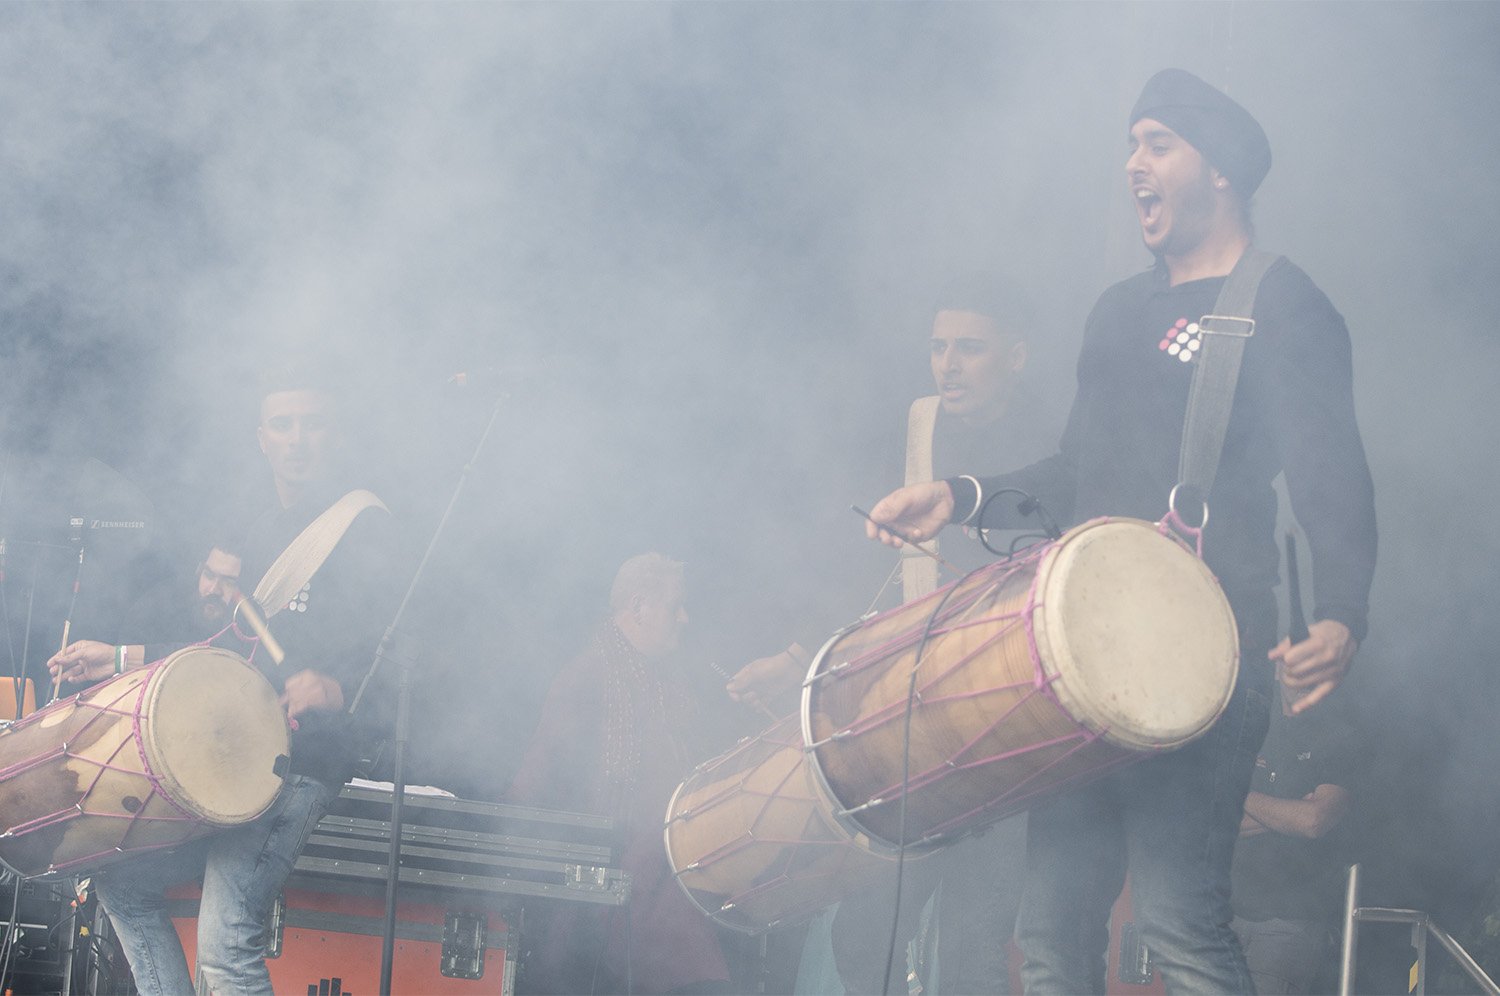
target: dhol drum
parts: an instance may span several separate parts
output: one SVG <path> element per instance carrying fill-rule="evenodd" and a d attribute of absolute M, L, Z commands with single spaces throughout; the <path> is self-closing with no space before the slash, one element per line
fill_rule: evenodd
<path fill-rule="evenodd" d="M 987 567 L 944 589 L 850 628 L 830 639 L 813 661 L 804 687 L 802 717 L 810 774 L 849 835 L 866 835 L 875 849 L 952 838 L 1027 807 L 1035 801 L 1151 754 L 1181 746 L 1206 732 L 1228 702 L 1238 670 L 1238 629 L 1227 600 L 1204 562 L 1161 525 L 1133 519 L 1098 519 L 1073 528 L 1059 540 Z"/>
<path fill-rule="evenodd" d="M 0 861 L 23 876 L 91 870 L 133 854 L 176 845 L 253 819 L 270 807 L 282 785 L 289 747 L 287 725 L 275 690 L 255 668 L 233 653 L 210 647 L 191 647 L 147 667 L 130 670 L 38 712 L 0 732 L 0 821 L 10 828 L 0 835 Z"/>
<path fill-rule="evenodd" d="M 815 786 L 806 763 L 799 717 L 795 714 L 696 769 L 676 790 L 668 807 L 665 840 L 669 863 L 692 902 L 722 925 L 753 934 L 815 913 L 838 899 L 851 886 L 896 863 L 873 853 L 864 838 L 834 819 L 831 808 Z"/>

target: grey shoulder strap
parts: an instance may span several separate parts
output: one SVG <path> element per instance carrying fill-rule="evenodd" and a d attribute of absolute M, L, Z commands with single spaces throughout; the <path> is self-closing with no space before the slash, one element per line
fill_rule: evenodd
<path fill-rule="evenodd" d="M 282 552 L 257 584 L 253 596 L 268 619 L 284 608 L 299 593 L 331 553 L 358 514 L 369 507 L 386 508 L 377 496 L 367 490 L 355 490 L 344 495 L 309 524 Z"/>
<path fill-rule="evenodd" d="M 1193 375 L 1183 431 L 1178 472 L 1179 488 L 1199 502 L 1206 502 L 1215 479 L 1232 406 L 1245 344 L 1254 332 L 1253 308 L 1261 279 L 1281 257 L 1248 247 L 1229 275 L 1215 303 L 1214 313 L 1200 318 L 1202 349 Z"/>

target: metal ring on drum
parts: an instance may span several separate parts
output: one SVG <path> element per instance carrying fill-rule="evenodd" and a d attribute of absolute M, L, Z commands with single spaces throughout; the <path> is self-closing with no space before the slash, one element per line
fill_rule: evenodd
<path fill-rule="evenodd" d="M 847 629 L 825 644 L 811 665 L 802 698 L 801 720 L 811 776 L 846 832 L 867 835 L 877 849 L 930 845 L 983 827 L 1036 802 L 1157 752 L 1182 746 L 1206 732 L 1228 702 L 1239 665 L 1237 627 L 1227 600 L 1206 565 L 1161 525 L 1132 519 L 1098 519 L 1073 528 L 1061 538 L 975 572 L 952 585 Z M 904 730 L 913 673 L 909 748 Z"/>

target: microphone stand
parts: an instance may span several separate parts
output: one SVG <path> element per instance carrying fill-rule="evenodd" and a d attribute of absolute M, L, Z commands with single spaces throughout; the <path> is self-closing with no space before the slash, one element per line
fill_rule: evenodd
<path fill-rule="evenodd" d="M 507 395 L 501 394 L 497 400 L 469 461 L 462 469 L 449 501 L 438 523 L 393 619 L 383 635 L 371 664 L 349 708 L 350 715 L 355 714 L 371 681 L 383 663 L 388 662 L 397 667 L 397 705 L 394 726 L 393 781 L 379 992 L 382 996 L 391 996 L 396 914 L 405 785 L 405 763 L 409 734 L 411 678 L 415 663 L 409 640 L 397 631 L 449 520 L 469 474 L 484 448 Z"/>

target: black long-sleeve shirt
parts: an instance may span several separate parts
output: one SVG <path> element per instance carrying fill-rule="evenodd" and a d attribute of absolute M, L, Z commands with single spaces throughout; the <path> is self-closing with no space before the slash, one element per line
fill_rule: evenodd
<path fill-rule="evenodd" d="M 340 785 L 352 774 L 359 750 L 358 735 L 369 730 L 363 721 L 357 729 L 346 712 L 371 661 L 392 607 L 397 589 L 392 545 L 394 532 L 390 516 L 380 508 L 367 508 L 359 514 L 301 593 L 270 619 L 270 629 L 286 652 L 286 660 L 279 667 L 261 650 L 254 655 L 254 663 L 280 691 L 288 677 L 308 668 L 338 681 L 346 704 L 343 712 L 303 712 L 291 740 L 291 770 Z M 273 508 L 253 523 L 245 544 L 242 578 L 246 591 L 251 591 L 266 570 L 299 533 L 342 494 L 338 490 L 310 494 L 290 508 Z"/>
<path fill-rule="evenodd" d="M 1244 636 L 1264 645 L 1275 639 L 1276 613 L 1272 592 L 1277 576 L 1275 476 L 1284 470 L 1293 510 L 1310 543 L 1314 569 L 1315 617 L 1346 623 L 1357 641 L 1364 638 L 1376 550 L 1373 486 L 1354 414 L 1350 341 L 1344 320 L 1302 269 L 1282 259 L 1267 272 L 1256 297 L 1254 334 L 1247 343 L 1204 536 L 1204 555 L 1233 605 Z M 1176 479 L 1183 424 L 1197 350 L 1189 346 L 1197 320 L 1212 312 L 1225 277 L 1171 285 L 1161 266 L 1109 288 L 1088 318 L 1077 370 L 1078 392 L 1057 454 L 1021 470 L 980 481 L 984 494 L 1015 486 L 1038 496 L 1059 518 L 1073 524 L 1103 515 L 1160 519 Z M 972 489 L 954 481 L 959 522 L 972 512 Z M 1005 510 L 998 501 L 985 524 L 1005 522 Z"/>

